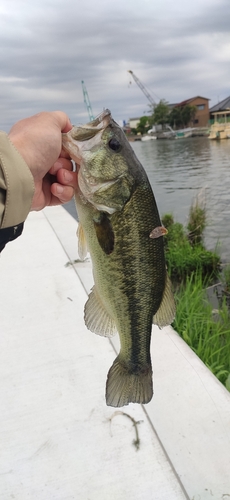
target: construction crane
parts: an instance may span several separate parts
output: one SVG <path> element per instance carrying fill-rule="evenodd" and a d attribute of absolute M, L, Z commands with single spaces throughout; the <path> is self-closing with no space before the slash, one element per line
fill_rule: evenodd
<path fill-rule="evenodd" d="M 129 70 L 128 71 L 132 76 L 134 80 L 139 87 L 145 95 L 151 104 L 152 108 L 153 107 L 157 104 L 156 103 L 153 98 L 141 82 L 133 72 L 134 71 Z"/>
<path fill-rule="evenodd" d="M 84 81 L 82 81 L 82 88 L 84 100 L 88 113 L 90 121 L 93 121 L 94 119 L 93 113 L 89 97 Z"/>

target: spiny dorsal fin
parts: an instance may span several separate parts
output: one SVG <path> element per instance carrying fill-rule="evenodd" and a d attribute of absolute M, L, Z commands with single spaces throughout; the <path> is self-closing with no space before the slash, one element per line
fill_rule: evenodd
<path fill-rule="evenodd" d="M 172 291 L 172 287 L 171 282 L 167 273 L 166 271 L 166 280 L 165 287 L 161 303 L 159 308 L 153 318 L 153 323 L 158 325 L 160 329 L 164 327 L 171 324 L 175 317 L 176 309 L 175 303 Z"/>
<path fill-rule="evenodd" d="M 83 260 L 86 258 L 87 254 L 87 245 L 84 231 L 82 226 L 80 222 L 78 225 L 77 233 L 78 241 L 78 251 L 79 257 L 82 261 Z"/>
<path fill-rule="evenodd" d="M 112 226 L 109 218 L 107 214 L 103 212 L 100 212 L 100 216 L 98 218 L 94 218 L 94 225 L 98 241 L 102 249 L 107 255 L 111 254 L 114 248 L 114 234 Z"/>
<path fill-rule="evenodd" d="M 84 315 L 85 323 L 88 329 L 93 332 L 99 335 L 111 337 L 117 333 L 117 330 L 114 322 L 108 314 L 98 296 L 95 285 L 93 287 L 90 293 L 87 301 L 85 305 Z"/>

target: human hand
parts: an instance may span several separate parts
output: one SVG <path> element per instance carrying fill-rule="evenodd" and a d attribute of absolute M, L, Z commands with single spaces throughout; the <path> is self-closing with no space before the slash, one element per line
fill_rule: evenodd
<path fill-rule="evenodd" d="M 31 210 L 40 210 L 46 206 L 58 205 L 70 201 L 73 196 L 77 183 L 77 173 L 72 172 L 72 164 L 67 153 L 62 150 L 62 132 L 67 132 L 71 130 L 72 126 L 66 114 L 60 111 L 55 112 L 43 112 L 28 118 L 22 120 L 13 125 L 8 135 L 11 141 L 20 153 L 30 169 L 34 179 L 35 190 L 32 202 Z"/>

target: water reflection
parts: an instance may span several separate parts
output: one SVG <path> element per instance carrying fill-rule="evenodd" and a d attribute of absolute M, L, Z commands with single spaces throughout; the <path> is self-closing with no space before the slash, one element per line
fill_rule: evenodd
<path fill-rule="evenodd" d="M 189 209 L 193 200 L 201 190 L 205 200 L 208 217 L 208 225 L 205 235 L 206 246 L 212 250 L 219 241 L 221 255 L 223 260 L 230 262 L 229 248 L 230 242 L 230 140 L 218 142 L 201 137 L 177 140 L 154 140 L 146 142 L 139 142 L 131 143 L 135 152 L 145 169 L 147 173 L 155 195 L 159 209 L 161 214 L 168 212 L 173 213 L 176 220 L 183 223 L 187 222 Z"/>

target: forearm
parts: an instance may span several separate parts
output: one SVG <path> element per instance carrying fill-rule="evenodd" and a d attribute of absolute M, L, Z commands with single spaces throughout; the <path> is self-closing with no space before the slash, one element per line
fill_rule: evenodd
<path fill-rule="evenodd" d="M 11 142 L 5 132 L 0 132 L 0 229 L 15 227 L 24 222 L 30 210 L 34 193 L 34 184 L 33 177 L 26 163 L 20 154 Z"/>

